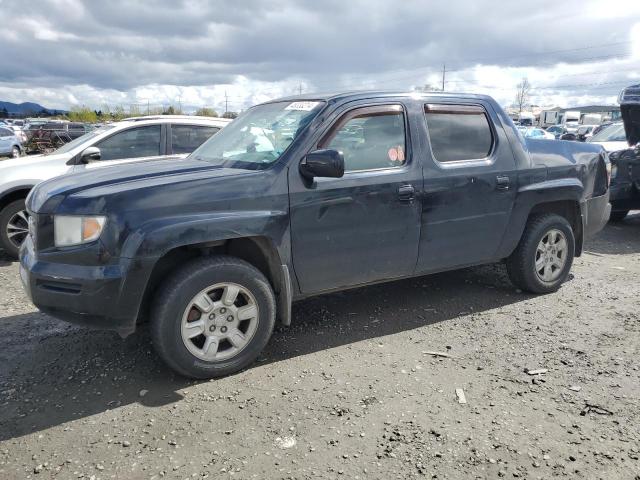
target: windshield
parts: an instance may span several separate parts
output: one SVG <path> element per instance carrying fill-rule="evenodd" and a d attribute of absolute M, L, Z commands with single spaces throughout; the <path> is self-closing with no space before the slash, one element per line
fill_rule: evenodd
<path fill-rule="evenodd" d="M 622 123 L 612 125 L 604 129 L 591 137 L 590 140 L 592 142 L 603 142 L 626 141 L 626 137 L 624 127 Z"/>
<path fill-rule="evenodd" d="M 311 121 L 324 105 L 324 102 L 310 101 L 299 101 L 295 102 L 279 102 L 260 105 L 252 108 L 232 122 L 193 152 L 191 157 L 206 161 L 225 167 L 250 169 L 255 170 L 267 168 L 276 161 L 299 134 Z"/>
<path fill-rule="evenodd" d="M 54 151 L 50 154 L 61 154 L 69 152 L 78 146 L 90 140 L 115 127 L 115 125 L 107 125 L 94 130 L 83 135 L 73 140 Z"/>

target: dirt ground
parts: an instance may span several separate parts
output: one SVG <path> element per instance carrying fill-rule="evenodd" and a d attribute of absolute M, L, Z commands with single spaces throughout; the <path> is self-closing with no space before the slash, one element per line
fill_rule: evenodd
<path fill-rule="evenodd" d="M 278 330 L 258 363 L 245 372 L 209 382 L 190 382 L 171 373 L 154 354 L 145 328 L 123 341 L 117 335 L 67 325 L 37 312 L 24 296 L 17 274 L 17 264 L 0 259 L 0 479 L 37 478 L 129 479 L 178 478 L 296 479 L 319 478 L 379 479 L 434 478 L 442 479 L 521 478 L 640 479 L 640 212 L 623 223 L 609 226 L 587 245 L 584 255 L 576 260 L 570 280 L 556 294 L 534 297 L 514 290 L 500 264 L 375 286 L 307 300 L 294 306 L 293 327 Z M 467 404 L 459 404 L 455 389 L 463 389 Z M 531 375 L 525 369 L 548 369 L 546 373 Z M 442 352 L 449 356 L 432 356 L 429 351 Z"/>

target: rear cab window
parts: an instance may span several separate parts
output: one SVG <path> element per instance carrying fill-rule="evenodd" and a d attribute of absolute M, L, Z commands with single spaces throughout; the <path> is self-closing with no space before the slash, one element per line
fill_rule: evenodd
<path fill-rule="evenodd" d="M 406 145 L 405 114 L 402 105 L 382 105 L 380 106 L 358 108 L 344 114 L 332 127 L 319 144 L 319 148 L 338 150 L 344 154 L 345 172 L 352 172 L 400 167 L 406 163 Z"/>
<path fill-rule="evenodd" d="M 424 109 L 428 132 L 433 156 L 438 163 L 445 164 L 451 164 L 455 162 L 481 161 L 490 156 L 494 146 L 494 136 L 487 113 L 483 107 L 475 105 L 425 104 Z"/>

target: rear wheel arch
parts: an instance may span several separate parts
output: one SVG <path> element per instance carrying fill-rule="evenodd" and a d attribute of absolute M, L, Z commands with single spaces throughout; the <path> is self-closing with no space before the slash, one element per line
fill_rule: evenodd
<path fill-rule="evenodd" d="M 568 200 L 559 200 L 539 203 L 533 206 L 530 211 L 528 216 L 527 223 L 533 218 L 541 214 L 556 214 L 566 219 L 574 232 L 575 242 L 575 257 L 581 256 L 583 244 L 583 231 L 582 216 L 579 202 L 576 200 Z"/>

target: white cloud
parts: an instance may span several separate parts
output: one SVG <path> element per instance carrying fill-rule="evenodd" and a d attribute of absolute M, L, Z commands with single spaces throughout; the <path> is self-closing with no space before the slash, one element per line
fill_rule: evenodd
<path fill-rule="evenodd" d="M 611 103 L 625 84 L 640 81 L 640 8 L 638 2 L 587 0 L 539 0 L 534 7 L 514 1 L 497 7 L 493 0 L 450 0 L 445 4 L 426 5 L 418 0 L 390 3 L 383 0 L 327 0 L 319 3 L 276 0 L 271 2 L 223 0 L 215 3 L 202 0 L 179 0 L 150 2 L 55 0 L 37 2 L 0 2 L 0 21 L 12 27 L 0 30 L 0 58 L 4 59 L 0 79 L 0 99 L 17 102 L 36 101 L 52 108 L 68 108 L 75 105 L 141 105 L 181 104 L 189 110 L 203 105 L 225 110 L 225 93 L 230 110 L 239 110 L 257 102 L 297 93 L 301 85 L 303 92 L 369 88 L 406 90 L 426 84 L 440 85 L 442 63 L 447 63 L 447 90 L 489 93 L 505 104 L 511 103 L 517 83 L 525 76 L 531 81 L 533 102 L 543 104 Z"/>

